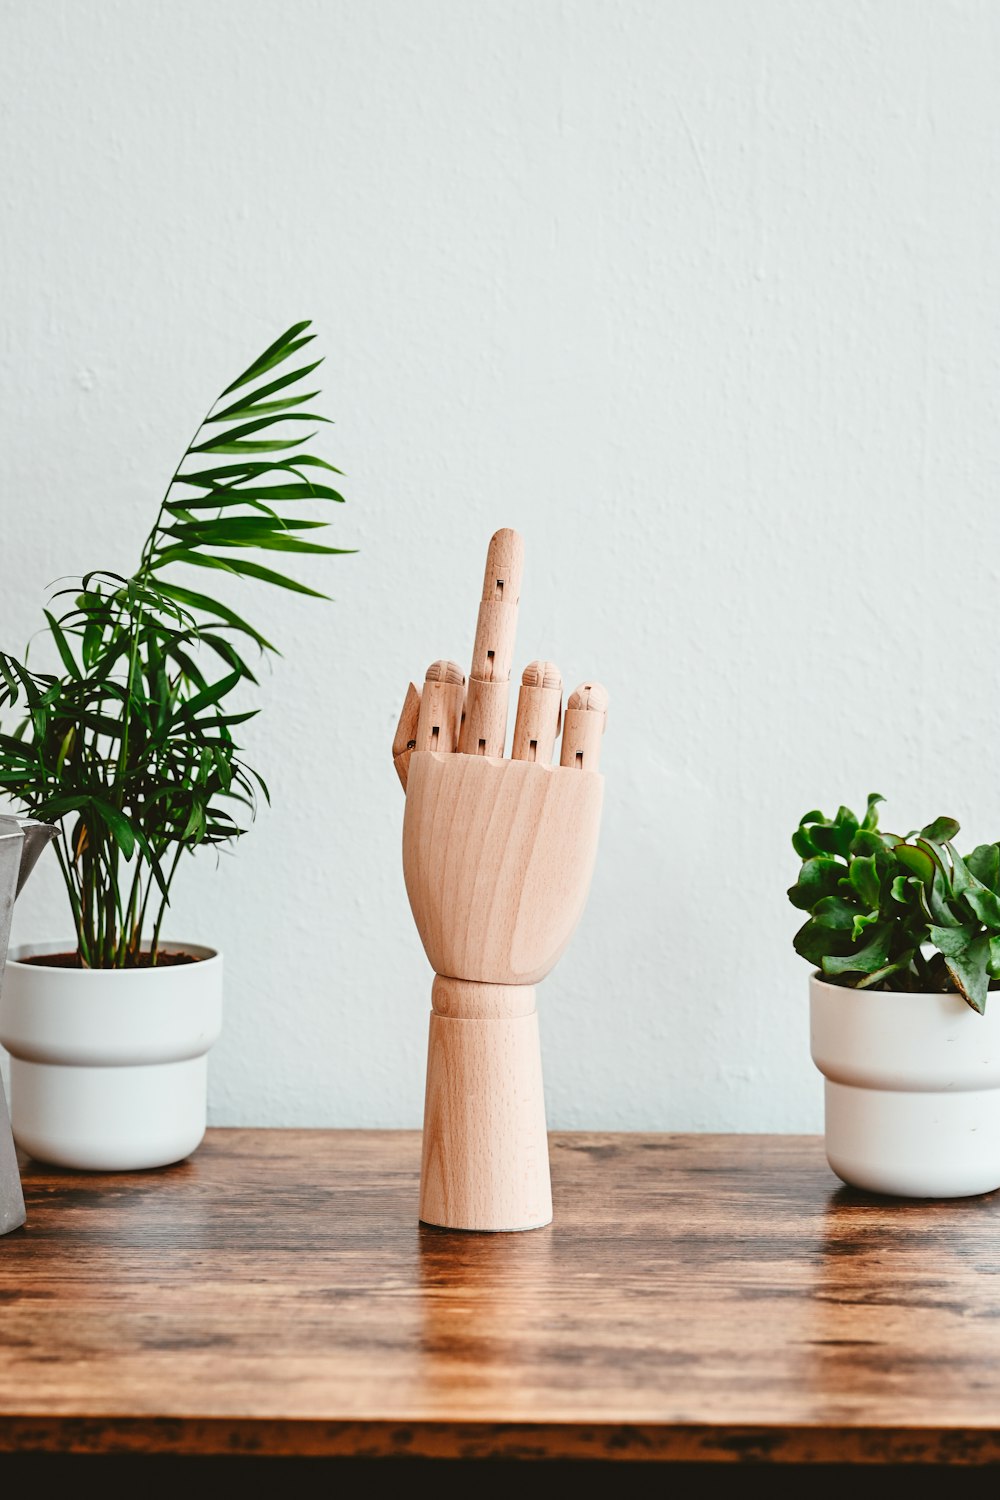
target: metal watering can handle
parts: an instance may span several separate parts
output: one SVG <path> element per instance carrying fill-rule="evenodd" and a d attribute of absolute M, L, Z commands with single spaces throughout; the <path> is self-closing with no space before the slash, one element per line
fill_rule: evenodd
<path fill-rule="evenodd" d="M 24 821 L 0 814 L 0 986 L 6 961 L 14 903 L 44 847 L 57 835 L 55 826 Z M 0 1236 L 21 1226 L 27 1217 L 5 1095 L 0 1083 Z"/>

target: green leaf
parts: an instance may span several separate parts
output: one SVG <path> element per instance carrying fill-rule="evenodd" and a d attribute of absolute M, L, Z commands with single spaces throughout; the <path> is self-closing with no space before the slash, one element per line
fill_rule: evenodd
<path fill-rule="evenodd" d="M 996 892 L 1000 883 L 1000 845 L 994 843 L 978 845 L 965 859 L 966 866 L 971 873 L 986 889 Z"/>
<path fill-rule="evenodd" d="M 920 830 L 920 836 L 932 843 L 945 844 L 953 840 L 960 830 L 960 825 L 952 818 L 941 816 Z"/>
<path fill-rule="evenodd" d="M 792 905 L 807 911 L 823 896 L 836 894 L 839 880 L 844 871 L 844 864 L 828 856 L 817 856 L 806 859 L 801 868 L 797 882 L 787 893 Z"/>
<path fill-rule="evenodd" d="M 343 503 L 343 495 L 328 486 L 303 482 L 295 484 L 254 485 L 236 488 L 231 486 L 216 488 L 201 496 L 186 498 L 181 502 L 170 502 L 166 508 L 173 514 L 209 509 L 233 508 L 243 504 L 249 506 L 264 502 L 272 513 L 279 502 L 323 500 Z M 325 525 L 327 522 L 314 522 L 313 525 Z"/>
<path fill-rule="evenodd" d="M 948 877 L 942 867 L 936 866 L 931 886 L 925 887 L 926 905 L 930 918 L 937 924 L 945 926 L 961 926 L 961 920 L 952 909 L 951 902 L 953 896 Z"/>
<path fill-rule="evenodd" d="M 935 861 L 927 851 L 918 846 L 901 842 L 894 846 L 893 852 L 897 860 L 911 873 L 923 882 L 929 884 L 933 878 L 935 867 Z"/>
<path fill-rule="evenodd" d="M 12 692 L 11 702 L 17 702 L 17 683 L 23 688 L 27 702 L 33 708 L 41 703 L 43 685 L 51 685 L 56 681 L 51 677 L 33 674 L 23 665 L 10 655 L 0 653 L 0 670 Z"/>
<path fill-rule="evenodd" d="M 875 909 L 866 913 L 858 913 L 854 918 L 851 931 L 852 941 L 859 942 L 868 929 L 877 925 L 881 919 L 879 910 Z"/>
<path fill-rule="evenodd" d="M 79 679 L 81 675 L 68 641 L 59 623 L 49 610 L 45 608 L 43 612 L 48 623 L 50 631 L 64 665 L 72 677 Z"/>
<path fill-rule="evenodd" d="M 309 375 L 322 364 L 323 360 L 319 359 L 291 372 L 287 372 L 273 381 L 251 393 L 246 393 L 227 409 L 210 420 L 220 420 L 235 415 L 249 402 L 258 402 L 293 384 Z M 293 398 L 298 402 L 313 399 L 312 395 Z"/>
<path fill-rule="evenodd" d="M 857 981 L 854 988 L 861 990 L 883 985 L 890 976 L 906 972 L 913 961 L 915 950 L 911 948 L 907 950 L 894 961 L 888 963 L 866 975 Z"/>
<path fill-rule="evenodd" d="M 76 738 L 77 730 L 75 725 L 71 725 L 65 734 L 60 745 L 56 763 L 56 777 L 61 776 L 66 759 L 72 751 Z"/>
<path fill-rule="evenodd" d="M 817 902 L 813 910 L 813 917 L 817 925 L 839 931 L 851 931 L 858 911 L 857 906 L 840 896 L 825 896 Z"/>
<path fill-rule="evenodd" d="M 993 892 L 982 889 L 965 892 L 964 898 L 978 919 L 993 932 L 1000 932 L 1000 898 Z"/>
<path fill-rule="evenodd" d="M 985 892 L 986 888 L 974 876 L 963 859 L 952 846 L 948 846 L 952 862 L 952 887 L 956 895 L 961 896 L 973 893 Z"/>
<path fill-rule="evenodd" d="M 850 857 L 877 855 L 887 848 L 886 836 L 879 833 L 861 828 L 852 841 L 849 853 Z"/>
<path fill-rule="evenodd" d="M 893 932 L 892 926 L 887 923 L 876 930 L 874 935 L 866 945 L 843 956 L 829 955 L 822 960 L 822 969 L 825 974 L 837 976 L 853 973 L 872 974 L 888 961 Z"/>
<path fill-rule="evenodd" d="M 263 401 L 243 406 L 239 402 L 223 411 L 206 419 L 206 425 L 233 420 L 252 419 L 258 416 L 288 411 L 316 398 L 321 392 L 314 391 L 271 402 Z M 329 419 L 319 418 L 325 422 Z"/>
<path fill-rule="evenodd" d="M 973 874 L 962 858 L 950 844 L 949 851 L 952 857 L 953 871 L 953 885 L 956 895 L 962 897 L 979 920 L 994 931 L 1000 931 L 1000 898 L 980 882 Z"/>
<path fill-rule="evenodd" d="M 181 836 L 182 840 L 197 842 L 203 837 L 206 829 L 206 822 L 204 809 L 197 803 L 192 806 L 187 823 Z"/>
<path fill-rule="evenodd" d="M 255 578 L 261 581 L 313 597 L 327 599 L 327 596 L 292 579 L 241 557 L 225 558 L 211 554 L 180 550 L 163 555 L 166 560 L 172 562 L 176 561 L 202 567 L 214 568 L 240 575 Z M 160 566 L 159 560 L 155 566 Z"/>
<path fill-rule="evenodd" d="M 878 823 L 877 806 L 886 800 L 881 794 L 869 793 L 867 800 L 867 809 L 860 826 L 863 832 L 872 832 L 877 829 Z"/>
<path fill-rule="evenodd" d="M 850 810 L 841 805 L 835 819 L 829 823 L 815 825 L 809 830 L 811 839 L 818 850 L 831 855 L 839 855 L 845 859 L 849 856 L 852 842 L 859 830 L 858 820 Z"/>
<path fill-rule="evenodd" d="M 288 413 L 261 417 L 232 428 L 214 438 L 193 447 L 190 451 L 194 453 L 221 451 L 241 451 L 230 446 L 237 441 L 276 424 L 283 424 L 289 422 L 327 422 L 325 418 L 306 413 Z M 290 446 L 292 440 L 286 439 Z"/>
<path fill-rule="evenodd" d="M 193 522 L 181 522 L 164 529 L 160 534 L 177 539 L 185 548 L 199 548 L 209 546 L 280 548 L 321 552 L 331 554 L 340 550 L 298 539 L 296 533 L 304 530 L 325 529 L 325 523 L 305 520 L 289 520 L 260 516 L 230 516 Z M 164 557 L 177 549 L 168 547 L 158 554 Z"/>
<path fill-rule="evenodd" d="M 965 928 L 931 926 L 929 937 L 944 957 L 950 975 L 957 989 L 972 1008 L 981 1014 L 985 1011 L 989 982 L 988 965 L 991 958 L 990 939 L 985 935 L 971 935 Z"/>
<path fill-rule="evenodd" d="M 215 466 L 210 469 L 177 474 L 174 482 L 187 484 L 199 488 L 213 488 L 222 480 L 230 479 L 237 484 L 250 479 L 257 480 L 268 474 L 283 473 L 294 474 L 301 483 L 308 481 L 301 471 L 305 468 L 316 467 L 340 475 L 341 471 L 328 462 L 313 455 L 299 454 L 293 459 L 275 460 L 257 460 L 247 459 L 236 464 Z"/>
<path fill-rule="evenodd" d="M 229 665 L 239 671 L 240 675 L 252 684 L 257 685 L 257 678 L 230 641 L 209 631 L 202 630 L 199 635 L 199 644 L 209 647 L 217 655 Z"/>
<path fill-rule="evenodd" d="M 312 438 L 316 433 L 311 433 L 300 439 L 245 441 L 227 442 L 224 438 L 203 446 L 191 451 L 206 451 L 227 454 L 262 452 L 287 451 Z"/>
<path fill-rule="evenodd" d="M 792 834 L 792 846 L 801 859 L 806 860 L 819 854 L 819 850 L 815 846 L 807 830 L 801 826 Z"/>
<path fill-rule="evenodd" d="M 876 857 L 872 856 L 859 856 L 851 860 L 849 878 L 850 884 L 867 907 L 878 909 L 881 893 L 881 884 L 876 869 Z"/>
<path fill-rule="evenodd" d="M 824 927 L 811 917 L 799 929 L 793 937 L 793 947 L 798 954 L 817 967 L 821 966 L 822 961 L 826 955 L 843 953 L 850 945 L 849 936 L 843 932 Z"/>
<path fill-rule="evenodd" d="M 180 704 L 174 717 L 175 721 L 185 719 L 193 719 L 206 707 L 217 702 L 228 694 L 242 680 L 242 673 L 235 668 L 231 673 Z"/>
<path fill-rule="evenodd" d="M 172 584 L 161 583 L 160 588 L 163 592 L 189 608 L 200 611 L 209 617 L 213 622 L 223 622 L 251 638 L 263 649 L 278 654 L 277 648 L 229 607 L 198 592 Z"/>
<path fill-rule="evenodd" d="M 10 659 L 4 653 L 0 653 L 0 671 L 7 685 L 10 704 L 16 704 L 19 697 L 19 688 L 18 683 L 11 669 Z"/>
<path fill-rule="evenodd" d="M 276 340 L 229 386 L 222 393 L 222 397 L 248 383 L 261 374 L 286 358 L 296 349 L 312 339 L 313 335 L 302 338 L 298 338 L 310 324 L 310 320 L 304 320 L 294 325 Z"/>
<path fill-rule="evenodd" d="M 94 798 L 90 803 L 106 826 L 127 860 L 131 858 L 135 848 L 135 834 L 129 821 L 121 812 L 104 801 Z"/>

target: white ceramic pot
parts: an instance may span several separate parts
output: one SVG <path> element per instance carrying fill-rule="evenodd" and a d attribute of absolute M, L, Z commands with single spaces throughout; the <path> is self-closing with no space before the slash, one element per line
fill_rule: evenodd
<path fill-rule="evenodd" d="M 80 970 L 24 962 L 31 956 L 68 951 L 72 943 L 21 946 L 8 959 L 0 992 L 0 1041 L 10 1054 L 10 1110 L 16 1145 L 40 1161 L 86 1171 L 122 1171 L 159 1167 L 182 1160 L 200 1144 L 207 1127 L 207 1053 L 220 1034 L 222 1019 L 222 954 L 196 945 L 170 945 L 196 955 L 198 962 L 145 969 L 121 970 Z"/>
<path fill-rule="evenodd" d="M 874 992 L 834 985 L 813 974 L 810 991 L 810 1042 L 813 1061 L 825 1078 L 825 1147 L 829 1166 L 845 1183 L 874 1193 L 919 1198 L 951 1198 L 989 1193 L 1000 1187 L 1000 993 L 990 993 L 984 1016 L 977 1013 L 957 994 Z"/>

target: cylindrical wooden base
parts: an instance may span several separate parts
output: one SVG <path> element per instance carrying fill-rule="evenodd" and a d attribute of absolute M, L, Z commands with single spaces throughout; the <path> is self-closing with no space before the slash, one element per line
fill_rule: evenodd
<path fill-rule="evenodd" d="M 435 980 L 428 1049 L 419 1212 L 421 1222 L 445 1228 L 491 1232 L 518 1231 L 541 1227 L 552 1221 L 552 1204 L 539 1037 L 533 987 L 486 985 L 439 978 Z"/>

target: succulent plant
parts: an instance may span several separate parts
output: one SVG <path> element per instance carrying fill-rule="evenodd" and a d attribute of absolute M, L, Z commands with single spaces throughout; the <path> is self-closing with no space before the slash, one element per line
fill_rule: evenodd
<path fill-rule="evenodd" d="M 803 815 L 791 841 L 802 862 L 797 881 L 787 892 L 792 905 L 809 915 L 793 938 L 794 949 L 830 981 L 858 989 L 934 992 L 958 991 L 973 1010 L 984 1013 L 990 987 L 1000 978 L 1000 843 L 981 844 L 963 858 L 953 844 L 961 826 L 951 817 L 941 816 L 918 830 L 899 836 L 878 827 L 878 806 L 885 798 L 873 792 L 861 819 L 843 805 L 831 819 L 815 809 Z"/>

